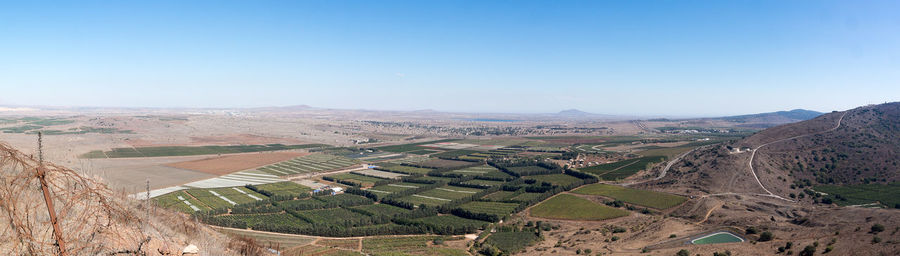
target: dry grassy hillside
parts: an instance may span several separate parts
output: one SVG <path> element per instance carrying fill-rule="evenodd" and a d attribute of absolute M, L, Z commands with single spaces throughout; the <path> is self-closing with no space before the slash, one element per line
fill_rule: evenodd
<path fill-rule="evenodd" d="M 66 255 L 181 255 L 185 247 L 192 244 L 200 249 L 200 255 L 237 255 L 242 243 L 238 241 L 232 241 L 224 236 L 181 215 L 143 205 L 109 189 L 102 182 L 82 176 L 74 171 L 49 163 L 42 164 L 34 158 L 4 144 L 0 144 L 0 177 L 4 177 L 0 186 L 0 251 L 13 255 L 60 255 L 60 245 Z M 42 187 L 46 187 L 58 225 L 54 229 Z M 40 177 L 42 173 L 47 186 L 42 186 Z"/>

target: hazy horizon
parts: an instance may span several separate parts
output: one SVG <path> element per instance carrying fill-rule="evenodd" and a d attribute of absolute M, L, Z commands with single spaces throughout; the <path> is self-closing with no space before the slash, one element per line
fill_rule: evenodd
<path fill-rule="evenodd" d="M 16 2 L 0 4 L 4 26 L 0 26 L 0 81 L 0 105 L 183 108 L 236 108 L 305 105 L 322 108 L 409 111 L 428 109 L 444 112 L 481 113 L 555 113 L 566 108 L 608 115 L 695 117 L 739 115 L 797 109 L 825 112 L 899 100 L 900 91 L 900 16 L 900 2 L 870 1 L 859 2 L 707 1 L 694 6 L 671 2 L 655 2 L 649 5 L 636 2 L 522 1 L 434 2 L 400 1 L 378 2 L 185 2 L 172 1 L 99 3 L 78 1 L 46 3 Z"/>

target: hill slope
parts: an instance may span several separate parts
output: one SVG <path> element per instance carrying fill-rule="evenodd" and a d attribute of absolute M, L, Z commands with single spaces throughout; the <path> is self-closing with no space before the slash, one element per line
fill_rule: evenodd
<path fill-rule="evenodd" d="M 0 251 L 13 255 L 59 255 L 56 237 L 39 177 L 42 169 L 53 206 L 53 212 L 57 215 L 59 232 L 67 255 L 181 255 L 183 249 L 190 244 L 200 247 L 200 255 L 235 255 L 238 253 L 225 249 L 230 241 L 222 235 L 181 215 L 158 209 L 148 208 L 146 204 L 139 203 L 109 189 L 102 182 L 83 176 L 69 169 L 49 163 L 41 164 L 32 158 L 4 144 L 0 143 L 0 195 Z"/>
<path fill-rule="evenodd" d="M 862 107 L 842 112 L 832 112 L 810 120 L 769 128 L 739 141 L 700 149 L 685 157 L 683 161 L 674 165 L 669 175 L 655 184 L 670 184 L 672 189 L 678 188 L 683 192 L 689 190 L 698 190 L 708 193 L 764 193 L 768 190 L 777 195 L 785 197 L 791 193 L 798 194 L 802 189 L 791 184 L 855 184 L 871 182 L 895 182 L 900 178 L 900 102 Z M 748 164 L 753 156 L 753 173 Z M 745 149 L 738 153 L 733 149 Z M 754 153 L 746 149 L 758 149 Z"/>

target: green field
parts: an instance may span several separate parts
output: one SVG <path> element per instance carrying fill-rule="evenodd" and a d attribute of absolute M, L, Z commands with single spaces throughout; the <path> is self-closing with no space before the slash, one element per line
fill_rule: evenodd
<path fill-rule="evenodd" d="M 451 215 L 442 215 L 438 216 L 433 216 L 421 218 L 416 219 L 412 220 L 413 222 L 427 225 L 437 229 L 445 227 L 460 228 L 470 228 L 477 229 L 485 226 L 488 222 L 477 220 L 462 218 L 457 216 Z"/>
<path fill-rule="evenodd" d="M 380 170 L 408 174 L 427 174 L 435 169 L 417 167 L 386 163 L 387 164 L 379 164 L 377 169 Z"/>
<path fill-rule="evenodd" d="M 520 174 L 535 172 L 541 172 L 546 171 L 549 169 L 534 165 L 529 165 L 531 166 L 511 167 L 507 167 L 506 169 L 513 173 Z"/>
<path fill-rule="evenodd" d="M 246 223 L 247 228 L 259 229 L 259 227 L 273 223 L 286 224 L 297 227 L 303 227 L 310 226 L 311 224 L 301 219 L 295 217 L 289 214 L 274 213 L 272 214 L 263 214 L 241 215 L 224 215 L 216 217 L 217 218 L 229 219 Z"/>
<path fill-rule="evenodd" d="M 161 207 L 174 209 L 186 213 L 192 213 L 195 211 L 188 205 L 182 201 L 188 201 L 192 205 L 196 206 L 200 210 L 210 210 L 205 205 L 194 199 L 188 194 L 184 191 L 177 191 L 163 195 L 153 198 L 157 205 Z M 180 195 L 181 199 L 178 199 Z"/>
<path fill-rule="evenodd" d="M 835 203 L 842 206 L 868 204 L 878 202 L 882 205 L 888 208 L 900 208 L 900 181 L 888 184 L 870 184 L 848 185 L 841 186 L 835 185 L 829 185 L 815 186 L 814 190 L 820 192 L 827 193 L 829 198 Z"/>
<path fill-rule="evenodd" d="M 666 156 L 649 156 L 626 160 L 613 163 L 603 164 L 594 166 L 577 169 L 584 172 L 595 174 L 604 180 L 617 180 L 626 178 L 638 172 L 647 168 L 651 164 L 659 163 L 667 159 Z"/>
<path fill-rule="evenodd" d="M 450 173 L 454 173 L 469 176 L 473 176 L 493 178 L 497 178 L 510 179 L 514 177 L 498 169 L 488 165 L 483 165 L 479 166 L 470 167 L 462 169 L 449 171 Z"/>
<path fill-rule="evenodd" d="M 658 209 L 667 209 L 679 205 L 688 199 L 681 196 L 646 190 L 632 189 L 614 185 L 600 184 L 590 184 L 573 191 L 573 193 L 589 195 L 598 195 L 608 197 L 628 203 Z"/>
<path fill-rule="evenodd" d="M 299 149 L 303 149 L 328 146 L 323 144 L 308 144 L 294 145 L 268 144 L 266 145 L 246 145 L 224 146 L 168 146 L 158 147 L 116 148 L 104 152 L 106 157 L 111 158 L 136 157 L 150 157 L 173 156 L 206 155 L 219 154 L 242 153 Z M 94 152 L 93 154 L 82 155 L 83 158 L 100 156 Z"/>
<path fill-rule="evenodd" d="M 425 196 L 440 198 L 453 200 L 462 198 L 473 195 L 483 190 L 480 189 L 463 187 L 452 186 L 445 186 L 425 191 L 417 194 Z"/>
<path fill-rule="evenodd" d="M 542 238 L 539 235 L 532 231 L 506 231 L 504 232 L 499 232 L 492 234 L 485 239 L 485 243 L 489 244 L 507 253 L 512 254 L 520 251 Z"/>
<path fill-rule="evenodd" d="M 258 168 L 258 170 L 271 174 L 281 176 L 306 173 L 315 173 L 330 170 L 346 168 L 358 163 L 358 161 L 356 160 L 340 156 L 324 154 L 312 154 Z"/>
<path fill-rule="evenodd" d="M 580 198 L 576 196 L 567 194 L 561 194 L 545 201 L 531 208 L 530 212 L 531 216 L 535 217 L 553 219 L 576 220 L 585 220 L 589 221 L 602 220 L 620 217 L 629 215 L 627 211 L 622 210 L 598 204 L 586 199 Z"/>
<path fill-rule="evenodd" d="M 419 155 L 425 155 L 442 152 L 444 151 L 427 149 L 422 149 L 420 150 L 410 151 L 404 153 L 410 154 Z"/>
<path fill-rule="evenodd" d="M 306 194 L 313 189 L 293 182 L 287 181 L 286 182 L 282 182 L 265 184 L 255 185 L 256 188 L 267 191 L 271 192 L 277 196 L 299 195 Z"/>
<path fill-rule="evenodd" d="M 395 216 L 399 214 L 407 213 L 411 211 L 407 209 L 386 204 L 372 204 L 370 205 L 365 205 L 352 207 L 352 208 L 362 210 L 369 213 L 374 215 Z"/>
<path fill-rule="evenodd" d="M 439 238 L 444 241 L 459 240 L 446 236 L 431 236 L 384 237 L 364 238 L 362 241 L 362 251 L 375 256 L 386 255 L 398 256 L 401 255 L 435 255 L 458 256 L 462 256 L 469 255 L 464 251 L 455 249 L 445 248 L 429 247 L 428 244 Z"/>
<path fill-rule="evenodd" d="M 439 140 L 426 142 L 397 145 L 389 146 L 377 147 L 378 150 L 391 152 L 400 153 L 419 150 L 426 149 L 425 147 L 421 147 L 421 145 L 431 144 L 436 143 L 448 142 L 457 141 L 456 139 L 445 139 L 443 140 Z"/>
<path fill-rule="evenodd" d="M 415 189 L 424 185 L 422 184 L 415 183 L 399 182 L 401 183 L 396 183 L 383 185 L 370 188 L 368 191 L 385 194 L 401 192 L 408 190 Z"/>
<path fill-rule="evenodd" d="M 466 184 L 485 185 L 488 186 L 499 186 L 504 184 L 507 183 L 503 181 L 485 180 L 474 179 L 469 181 L 463 182 Z"/>
<path fill-rule="evenodd" d="M 521 178 L 528 180 L 535 180 L 539 183 L 546 182 L 559 186 L 565 186 L 582 181 L 579 178 L 572 176 L 564 174 L 550 174 L 546 175 L 542 175 L 524 176 Z"/>
<path fill-rule="evenodd" d="M 298 211 L 297 214 L 306 217 L 312 224 L 340 224 L 349 221 L 353 221 L 367 219 L 370 217 L 365 215 L 342 208 L 330 208 L 328 209 L 311 210 L 303 211 Z"/>
<path fill-rule="evenodd" d="M 517 195 L 516 192 L 512 191 L 501 191 L 503 190 L 486 195 L 482 199 L 486 200 L 495 201 L 503 201 L 508 200 L 513 197 Z"/>
<path fill-rule="evenodd" d="M 443 158 L 456 158 L 467 155 L 480 152 L 481 151 L 467 150 L 453 150 L 455 151 L 450 151 L 432 155 L 432 157 Z"/>
<path fill-rule="evenodd" d="M 473 201 L 460 205 L 459 208 L 475 213 L 480 213 L 491 214 L 501 216 L 505 216 L 513 213 L 520 204 L 512 203 L 491 202 L 477 201 Z"/>
<path fill-rule="evenodd" d="M 364 186 L 372 186 L 376 182 L 386 180 L 384 179 L 351 173 L 341 173 L 337 174 L 325 176 L 338 180 L 349 181 L 361 184 Z"/>

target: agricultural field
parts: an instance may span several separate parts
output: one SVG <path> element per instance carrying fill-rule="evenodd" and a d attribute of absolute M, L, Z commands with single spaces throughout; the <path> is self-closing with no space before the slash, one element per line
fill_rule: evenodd
<path fill-rule="evenodd" d="M 501 190 L 487 195 L 483 197 L 482 198 L 482 199 L 492 201 L 504 201 L 509 200 L 519 194 L 513 191 L 505 191 Z"/>
<path fill-rule="evenodd" d="M 363 252 L 369 254 L 377 256 L 382 255 L 435 255 L 458 256 L 470 255 L 462 250 L 449 248 L 433 247 L 428 246 L 435 240 L 438 239 L 445 241 L 459 240 L 460 239 L 448 236 L 409 236 L 405 237 L 381 237 L 365 238 L 362 242 Z"/>
<path fill-rule="evenodd" d="M 323 144 L 306 144 L 294 145 L 269 144 L 265 145 L 246 145 L 224 146 L 177 146 L 145 147 L 113 148 L 112 150 L 103 152 L 104 156 L 110 158 L 135 157 L 151 157 L 174 156 L 207 155 L 223 154 L 242 153 L 301 149 L 305 149 L 328 146 Z M 82 155 L 83 157 L 94 156 L 99 156 L 100 154 L 93 153 L 88 155 Z"/>
<path fill-rule="evenodd" d="M 197 171 L 218 175 L 228 174 L 236 171 L 247 170 L 292 159 L 301 156 L 308 155 L 309 153 L 296 152 L 290 151 L 282 151 L 280 152 L 266 152 L 243 154 L 228 155 L 201 159 L 181 162 L 166 164 L 165 166 Z"/>
<path fill-rule="evenodd" d="M 427 149 L 426 147 L 422 147 L 422 145 L 437 143 L 456 141 L 456 139 L 446 139 L 444 140 L 431 141 L 427 142 L 415 143 L 387 146 L 379 147 L 375 148 L 382 151 L 385 151 L 397 153 L 401 153 L 419 150 Z"/>
<path fill-rule="evenodd" d="M 282 255 L 287 256 L 360 256 L 365 254 L 354 251 L 343 249 L 334 248 L 326 246 L 315 245 L 309 244 L 289 249 L 284 251 Z"/>
<path fill-rule="evenodd" d="M 397 164 L 379 164 L 377 169 L 391 172 L 407 174 L 426 174 L 434 170 L 434 169 L 409 166 Z"/>
<path fill-rule="evenodd" d="M 383 185 L 374 187 L 366 190 L 378 193 L 386 193 L 384 194 L 402 192 L 408 190 L 415 189 L 423 186 L 423 184 L 413 183 L 399 182 L 401 183 L 396 183 Z"/>
<path fill-rule="evenodd" d="M 548 170 L 549 169 L 542 167 L 533 165 L 531 166 L 507 167 L 506 169 L 513 173 L 520 174 L 530 173 L 535 172 L 543 172 Z"/>
<path fill-rule="evenodd" d="M 286 161 L 258 168 L 258 170 L 271 174 L 280 176 L 309 173 L 315 173 L 330 170 L 346 168 L 358 163 L 358 161 L 344 157 L 324 154 L 312 154 L 310 155 L 302 156 Z"/>
<path fill-rule="evenodd" d="M 568 194 L 560 194 L 535 206 L 530 209 L 530 215 L 534 217 L 553 219 L 593 221 L 610 219 L 629 215 L 628 211 L 610 207 L 592 202 L 592 201 Z"/>
<path fill-rule="evenodd" d="M 480 189 L 463 187 L 452 186 L 445 186 L 425 191 L 418 194 L 423 196 L 440 198 L 454 200 L 459 199 L 473 195 L 483 190 Z"/>
<path fill-rule="evenodd" d="M 418 150 L 405 152 L 406 154 L 423 155 L 427 155 L 436 153 L 445 152 L 440 150 L 424 149 L 420 149 L 422 150 Z"/>
<path fill-rule="evenodd" d="M 436 169 L 447 168 L 451 169 L 456 168 L 460 168 L 466 166 L 470 166 L 474 164 L 473 162 L 461 161 L 451 160 L 437 159 L 430 160 L 418 163 L 416 165 L 428 168 L 432 168 Z"/>
<path fill-rule="evenodd" d="M 519 252 L 528 246 L 540 240 L 542 237 L 533 231 L 529 231 L 506 231 L 494 233 L 489 236 L 485 239 L 485 243 L 493 246 L 500 250 L 510 254 Z"/>
<path fill-rule="evenodd" d="M 504 172 L 503 172 L 496 168 L 488 165 L 478 166 L 470 167 L 462 169 L 449 171 L 451 173 L 456 173 L 469 176 L 485 177 L 492 178 L 496 178 L 511 179 L 514 177 Z"/>
<path fill-rule="evenodd" d="M 546 175 L 542 175 L 524 176 L 521 178 L 528 180 L 534 180 L 538 183 L 546 182 L 554 185 L 561 186 L 565 186 L 581 181 L 579 178 L 572 176 L 564 174 L 548 174 Z"/>
<path fill-rule="evenodd" d="M 222 209 L 229 208 L 237 204 L 244 204 L 267 199 L 267 197 L 263 195 L 242 187 L 227 187 L 225 188 L 199 189 L 189 189 L 184 191 L 201 202 L 204 205 L 214 209 Z"/>
<path fill-rule="evenodd" d="M 308 194 L 312 189 L 308 187 L 292 182 L 283 182 L 264 184 L 254 186 L 260 190 L 264 190 L 272 193 L 276 196 L 280 196 L 299 195 Z"/>
<path fill-rule="evenodd" d="M 375 182 L 383 181 L 385 179 L 368 176 L 361 175 L 352 173 L 338 173 L 340 174 L 329 175 L 325 178 L 330 178 L 339 181 L 348 181 L 358 183 L 364 186 L 373 186 Z"/>
<path fill-rule="evenodd" d="M 252 238 L 264 245 L 273 244 L 277 244 L 284 248 L 290 248 L 310 244 L 316 239 L 314 238 L 289 234 L 265 233 L 242 229 L 228 229 L 213 227 L 213 228 L 222 233 L 232 237 L 247 237 Z"/>
<path fill-rule="evenodd" d="M 604 180 L 617 180 L 626 178 L 638 172 L 647 168 L 650 164 L 654 164 L 662 162 L 666 159 L 666 156 L 649 156 L 626 160 L 613 163 L 605 164 L 578 169 L 581 171 L 594 174 Z"/>
<path fill-rule="evenodd" d="M 827 185 L 817 186 L 813 188 L 816 191 L 828 194 L 827 198 L 831 198 L 833 202 L 841 206 L 870 204 L 877 202 L 884 207 L 891 208 L 896 208 L 900 209 L 900 181 L 888 184 L 865 184 L 838 186 L 839 185 Z"/>
<path fill-rule="evenodd" d="M 352 207 L 352 208 L 364 211 L 374 215 L 394 216 L 410 212 L 411 210 L 386 204 L 373 204 L 369 205 L 365 205 Z"/>
<path fill-rule="evenodd" d="M 488 186 L 500 186 L 506 183 L 507 182 L 502 181 L 486 180 L 472 179 L 474 180 L 467 181 L 463 183 L 466 184 L 483 185 Z"/>
<path fill-rule="evenodd" d="M 474 201 L 463 204 L 458 207 L 473 213 L 480 213 L 491 214 L 501 216 L 505 216 L 513 213 L 520 204 L 512 203 L 491 202 L 478 201 Z"/>
<path fill-rule="evenodd" d="M 351 173 L 367 176 L 385 179 L 398 179 L 401 177 L 406 176 L 408 175 L 391 172 L 382 171 L 371 169 L 364 169 L 366 170 L 355 171 Z"/>
<path fill-rule="evenodd" d="M 648 207 L 663 210 L 679 205 L 688 199 L 681 196 L 646 190 L 632 189 L 614 185 L 602 184 L 590 184 L 573 191 L 573 193 L 588 195 L 598 195 L 622 201 L 626 203 Z"/>
<path fill-rule="evenodd" d="M 434 229 L 452 228 L 461 229 L 467 228 L 470 229 L 479 229 L 490 223 L 483 221 L 463 218 L 453 215 L 440 215 L 438 216 L 433 216 L 415 219 L 412 220 L 412 222 L 428 226 Z"/>
<path fill-rule="evenodd" d="M 298 211 L 297 214 L 306 218 L 310 222 L 314 224 L 339 224 L 348 221 L 355 221 L 367 219 L 370 217 L 359 213 L 358 213 L 342 208 L 328 208 L 330 209 L 325 209 L 302 211 Z"/>
<path fill-rule="evenodd" d="M 316 240 L 315 244 L 320 246 L 331 247 L 342 249 L 353 250 L 358 250 L 360 243 L 360 239 L 321 239 L 317 241 Z"/>
<path fill-rule="evenodd" d="M 260 227 L 271 223 L 286 224 L 297 227 L 303 227 L 310 226 L 311 224 L 301 219 L 295 217 L 289 214 L 275 213 L 269 214 L 260 214 L 242 215 L 238 214 L 228 215 L 224 215 L 215 217 L 221 219 L 228 219 L 234 221 L 245 222 L 247 227 L 255 229 L 260 229 Z"/>
<path fill-rule="evenodd" d="M 514 201 L 525 202 L 533 200 L 540 197 L 542 193 L 530 193 L 524 192 L 526 193 L 521 193 L 509 199 L 510 200 Z"/>
<path fill-rule="evenodd" d="M 161 207 L 174 209 L 186 213 L 192 213 L 196 211 L 205 210 L 210 209 L 204 205 L 197 200 L 194 199 L 188 194 L 184 191 L 178 191 L 170 193 L 157 197 L 153 198 L 157 205 Z"/>
<path fill-rule="evenodd" d="M 431 157 L 440 158 L 457 158 L 462 156 L 469 155 L 475 153 L 481 152 L 482 151 L 468 150 L 452 150 L 454 151 L 449 151 L 432 155 L 431 156 Z"/>

